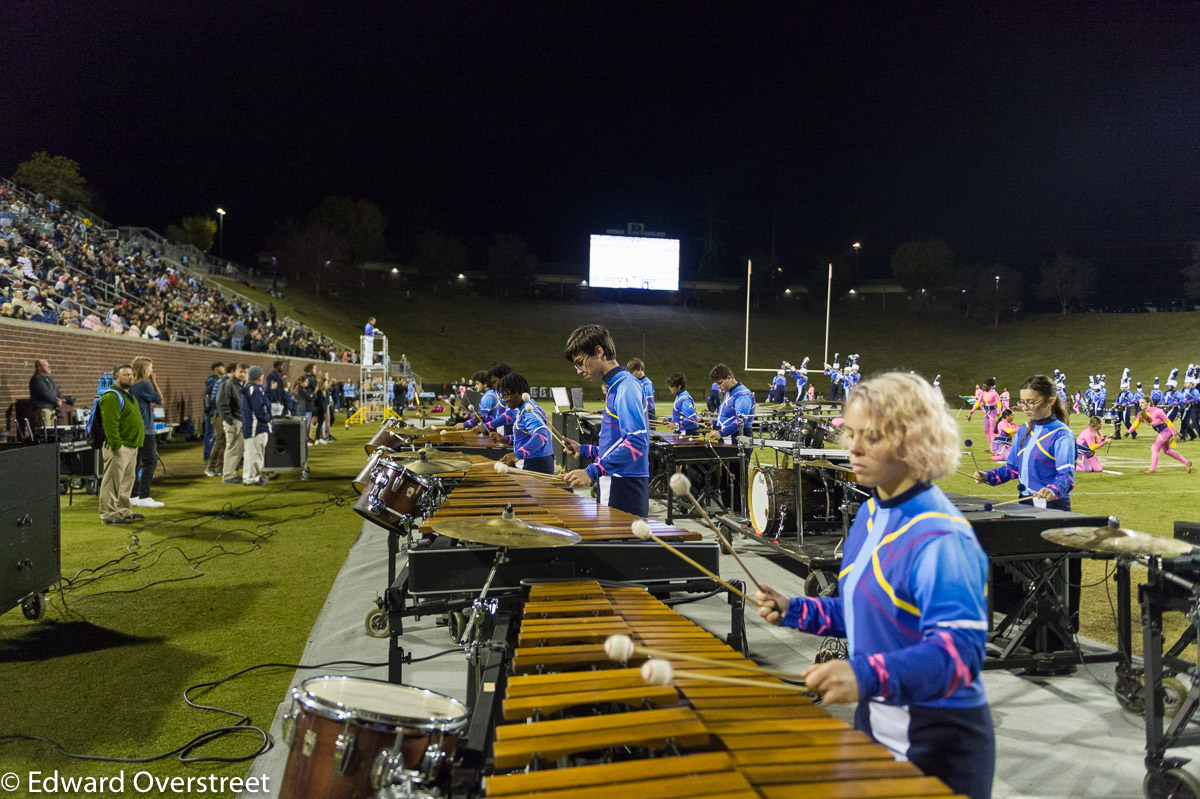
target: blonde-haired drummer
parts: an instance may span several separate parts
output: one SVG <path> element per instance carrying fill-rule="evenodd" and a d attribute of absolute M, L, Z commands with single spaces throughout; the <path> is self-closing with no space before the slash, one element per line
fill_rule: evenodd
<path fill-rule="evenodd" d="M 805 672 L 807 684 L 829 703 L 859 702 L 854 724 L 888 747 L 897 758 L 910 760 L 927 774 L 941 778 L 954 791 L 978 799 L 990 796 L 995 757 L 993 726 L 980 676 L 987 634 L 985 586 L 988 563 L 968 522 L 932 481 L 953 472 L 958 462 L 957 428 L 940 393 L 920 376 L 894 372 L 870 378 L 852 389 L 844 407 L 843 440 L 860 485 L 873 489 L 871 498 L 863 504 L 846 539 L 837 597 L 788 597 L 766 586 L 758 592 L 759 614 L 772 624 L 790 626 L 816 635 L 847 637 L 850 657 L 814 665 Z"/>

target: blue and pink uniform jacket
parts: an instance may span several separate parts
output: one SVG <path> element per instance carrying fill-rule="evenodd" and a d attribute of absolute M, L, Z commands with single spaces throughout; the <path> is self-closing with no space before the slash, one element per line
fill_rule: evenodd
<path fill-rule="evenodd" d="M 1044 488 L 1050 488 L 1058 498 L 1067 498 L 1074 485 L 1075 459 L 1075 437 L 1068 426 L 1054 417 L 1033 424 L 1032 432 L 1028 423 L 1019 427 L 1005 465 L 983 473 L 987 484 L 996 486 L 1014 479 L 1019 481 L 1019 497 L 1026 497 Z"/>
<path fill-rule="evenodd" d="M 936 708 L 968 708 L 988 703 L 980 677 L 987 636 L 986 580 L 989 564 L 969 523 L 938 487 L 924 482 L 885 502 L 874 496 L 861 507 L 848 534 L 840 573 L 838 597 L 792 598 L 782 623 L 812 634 L 847 637 L 850 659 L 862 698 L 899 706 L 914 705 Z"/>
<path fill-rule="evenodd" d="M 581 457 L 594 460 L 585 470 L 594 482 L 601 476 L 632 477 L 649 477 L 649 437 L 644 394 L 640 382 L 625 367 L 617 366 L 605 375 L 606 397 L 599 436 L 599 445 L 581 445 Z"/>
<path fill-rule="evenodd" d="M 653 419 L 656 415 L 655 408 L 655 401 L 654 397 L 655 389 L 654 385 L 650 379 L 644 376 L 640 380 L 642 390 L 645 398 L 645 402 L 648 416 Z"/>
<path fill-rule="evenodd" d="M 807 373 L 797 370 L 790 370 L 789 375 L 795 379 L 795 386 L 796 396 L 800 397 L 806 389 L 808 381 Z"/>
<path fill-rule="evenodd" d="M 753 394 L 745 385 L 738 382 L 729 392 L 720 406 L 718 418 L 714 423 L 714 428 L 722 437 L 726 437 L 739 435 L 739 428 L 742 435 L 751 435 L 753 416 L 756 404 Z"/>
<path fill-rule="evenodd" d="M 489 388 L 484 393 L 476 410 L 476 414 L 486 423 L 492 421 L 497 414 L 503 414 L 507 409 L 496 390 Z M 475 415 L 471 415 L 464 423 L 464 428 L 470 428 L 480 423 Z"/>
<path fill-rule="evenodd" d="M 677 394 L 674 401 L 671 418 L 677 432 L 686 433 L 697 431 L 699 424 L 699 419 L 693 399 L 685 388 Z"/>
<path fill-rule="evenodd" d="M 532 459 L 553 454 L 551 436 L 545 412 L 539 405 L 530 400 L 523 403 L 515 412 L 515 419 L 512 423 L 513 434 L 506 436 L 507 442 L 513 445 L 514 452 L 519 459 Z"/>

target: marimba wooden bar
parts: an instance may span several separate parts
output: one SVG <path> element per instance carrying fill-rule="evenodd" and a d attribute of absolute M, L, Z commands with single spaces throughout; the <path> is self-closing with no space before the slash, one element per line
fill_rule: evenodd
<path fill-rule="evenodd" d="M 432 532 L 433 524 L 442 520 L 468 517 L 495 516 L 507 505 L 511 505 L 517 517 L 527 522 L 545 524 L 569 529 L 579 534 L 584 542 L 624 540 L 635 540 L 631 530 L 632 523 L 641 517 L 597 504 L 594 500 L 576 494 L 560 482 L 518 472 L 498 473 L 487 463 L 468 470 L 439 509 L 419 526 L 420 533 Z M 700 534 L 658 522 L 649 522 L 656 536 L 673 541 L 701 540 Z"/>
<path fill-rule="evenodd" d="M 531 586 L 501 712 L 506 723 L 497 726 L 493 751 L 497 771 L 534 768 L 531 772 L 489 777 L 486 795 L 508 799 L 611 799 L 616 796 L 635 796 L 641 799 L 830 799 L 952 796 L 942 781 L 922 775 L 912 763 L 895 761 L 888 750 L 773 677 L 715 665 L 674 662 L 679 669 L 747 678 L 755 685 L 725 685 L 679 677 L 669 686 L 645 686 L 638 667 L 646 658 L 635 655 L 628 664 L 612 663 L 603 652 L 603 639 L 614 633 L 629 635 L 642 646 L 697 653 L 717 661 L 750 663 L 738 652 L 642 590 L 582 581 Z M 570 758 L 582 754 L 595 759 L 605 749 L 625 756 L 644 751 L 648 758 L 573 766 Z"/>

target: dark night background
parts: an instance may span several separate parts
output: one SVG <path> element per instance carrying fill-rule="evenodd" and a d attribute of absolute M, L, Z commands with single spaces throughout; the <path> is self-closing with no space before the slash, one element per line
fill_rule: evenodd
<path fill-rule="evenodd" d="M 694 272 L 701 253 L 708 198 L 714 197 L 725 273 L 740 273 L 747 252 L 771 249 L 773 224 L 781 264 L 798 275 L 862 241 L 862 273 L 883 277 L 896 246 L 910 239 L 945 237 L 963 262 L 1003 262 L 1028 271 L 1062 251 L 1094 260 L 1107 280 L 1132 281 L 1145 270 L 1179 272 L 1200 232 L 1200 11 L 1196 3 L 915 3 L 571 2 L 536 3 L 140 4 L 10 3 L 0 36 L 0 172 L 6 175 L 37 149 L 74 158 L 99 195 L 109 222 L 154 227 L 225 207 L 225 254 L 249 262 L 283 219 L 303 216 L 329 193 L 367 198 L 389 216 L 388 248 L 402 261 L 421 227 L 441 227 L 481 252 L 496 233 L 519 233 L 543 263 L 586 261 L 587 234 L 635 221 L 683 240 L 684 273 Z"/>

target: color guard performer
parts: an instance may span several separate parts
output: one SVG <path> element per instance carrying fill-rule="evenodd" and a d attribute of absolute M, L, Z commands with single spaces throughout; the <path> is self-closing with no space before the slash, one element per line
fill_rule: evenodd
<path fill-rule="evenodd" d="M 1017 429 L 1015 424 L 1012 409 L 1002 409 L 996 428 L 996 434 L 992 441 L 992 461 L 1006 462 Z"/>
<path fill-rule="evenodd" d="M 765 585 L 757 594 L 760 615 L 771 624 L 787 626 L 817 635 L 846 637 L 850 656 L 811 666 L 805 672 L 806 686 L 820 694 L 825 704 L 856 702 L 855 726 L 889 748 L 897 760 L 910 760 L 926 774 L 941 778 L 953 792 L 983 799 L 990 797 L 995 763 L 994 727 L 981 677 L 988 625 L 986 591 L 988 562 L 967 520 L 932 481 L 954 472 L 959 456 L 957 427 L 940 393 L 919 376 L 894 372 L 873 377 L 852 390 L 845 406 L 842 439 L 860 486 L 870 487 L 873 495 L 861 507 L 846 538 L 837 597 L 788 597 Z"/>
<path fill-rule="evenodd" d="M 1143 420 L 1153 427 L 1157 435 L 1152 445 L 1151 466 L 1143 473 L 1150 474 L 1156 473 L 1160 452 L 1165 451 L 1167 455 L 1184 464 L 1186 470 L 1189 475 L 1192 469 L 1192 464 L 1175 450 L 1174 445 L 1175 430 L 1170 420 L 1162 410 L 1156 407 L 1152 399 L 1142 398 L 1139 404 L 1140 410 L 1134 421 L 1131 431 L 1136 429 Z"/>
<path fill-rule="evenodd" d="M 1105 436 L 1101 433 L 1102 421 L 1100 417 L 1094 415 L 1089 418 L 1089 427 L 1081 432 L 1076 439 L 1076 461 L 1075 468 L 1076 472 L 1103 472 L 1103 467 L 1095 452 L 1110 441 L 1111 437 Z"/>
<path fill-rule="evenodd" d="M 567 472 L 563 477 L 573 488 L 585 487 L 596 481 L 600 503 L 643 517 L 648 515 L 649 453 L 649 434 L 646 422 L 645 397 L 638 380 L 616 361 L 615 345 L 608 330 L 599 324 L 588 324 L 574 330 L 565 345 L 564 356 L 589 382 L 602 382 L 605 393 L 605 405 L 599 436 L 599 445 L 582 445 L 570 438 L 563 438 L 563 449 L 569 456 L 588 458 L 594 461 L 585 468 Z"/>
<path fill-rule="evenodd" d="M 976 395 L 976 399 L 971 410 L 968 415 L 968 421 L 972 418 L 974 412 L 982 408 L 984 412 L 984 431 L 990 448 L 995 435 L 996 425 L 1000 408 L 1000 396 L 995 389 L 996 379 L 992 377 L 985 380 L 984 386 Z"/>
<path fill-rule="evenodd" d="M 1060 510 L 1070 511 L 1070 493 L 1074 485 L 1075 458 L 1074 437 L 1066 422 L 1066 412 L 1050 378 L 1044 375 L 1035 375 L 1025 381 L 1020 390 L 1020 406 L 1030 420 L 1018 429 L 1012 448 L 1004 465 L 986 472 L 976 471 L 973 476 L 976 482 L 996 486 L 1014 479 L 1018 479 L 1018 496 L 1024 498 L 1023 503 Z"/>

